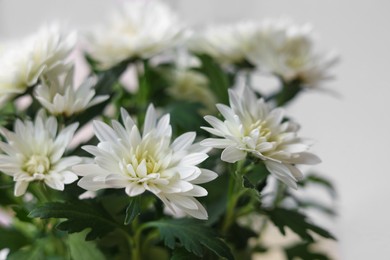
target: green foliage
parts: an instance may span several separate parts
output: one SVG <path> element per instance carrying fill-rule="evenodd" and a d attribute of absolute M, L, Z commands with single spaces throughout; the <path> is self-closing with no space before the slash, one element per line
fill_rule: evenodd
<path fill-rule="evenodd" d="M 210 56 L 202 54 L 197 56 L 201 61 L 201 67 L 197 70 L 204 74 L 209 80 L 209 86 L 211 90 L 215 95 L 220 103 L 229 104 L 228 92 L 228 88 L 232 85 L 226 73 L 222 69 L 219 64 L 216 63 Z"/>
<path fill-rule="evenodd" d="M 26 237 L 26 235 L 18 230 L 12 227 L 1 227 L 0 225 L 0 249 L 9 248 L 11 253 L 12 252 L 16 251 L 22 247 L 31 243 L 33 241 L 28 237 Z"/>
<path fill-rule="evenodd" d="M 218 235 L 215 231 L 202 224 L 202 222 L 191 219 L 168 219 L 148 223 L 148 226 L 155 227 L 159 230 L 161 238 L 162 238 L 166 246 L 172 249 L 177 248 L 179 242 L 179 246 L 183 246 L 186 250 L 194 254 L 199 257 L 202 257 L 204 253 L 204 246 L 220 257 L 228 259 L 234 259 L 234 258 L 229 248 Z"/>
<path fill-rule="evenodd" d="M 325 188 L 333 199 L 335 199 L 337 196 L 336 189 L 331 181 L 323 176 L 321 176 L 317 174 L 308 174 L 304 180 L 300 182 L 300 185 L 303 187 L 313 184 L 318 185 Z"/>
<path fill-rule="evenodd" d="M 190 131 L 196 131 L 200 132 L 202 130 L 198 127 L 204 123 L 204 119 L 199 113 L 199 111 L 202 107 L 202 105 L 198 103 L 192 103 L 184 101 L 179 101 L 171 104 L 166 107 L 167 111 L 170 115 L 170 121 L 174 132 L 178 135 L 185 132 Z M 201 132 L 204 134 L 204 131 Z"/>
<path fill-rule="evenodd" d="M 71 258 L 74 260 L 86 260 L 90 259 L 97 260 L 104 260 L 105 258 L 104 256 L 99 250 L 93 242 L 85 240 L 85 233 L 87 232 L 82 232 L 80 233 L 70 234 L 68 237 L 68 242 Z"/>
<path fill-rule="evenodd" d="M 85 200 L 84 201 L 64 202 L 51 202 L 39 206 L 30 213 L 29 217 L 46 219 L 51 218 L 64 218 L 68 220 L 60 223 L 57 227 L 59 230 L 66 231 L 69 233 L 79 232 L 87 228 L 91 228 L 91 231 L 86 235 L 86 240 L 92 240 L 101 237 L 114 230 L 118 225 L 102 207 Z"/>
<path fill-rule="evenodd" d="M 288 260 L 302 259 L 303 260 L 332 260 L 329 256 L 322 252 L 316 252 L 312 247 L 313 244 L 307 243 L 299 243 L 285 248 L 285 253 Z"/>
<path fill-rule="evenodd" d="M 269 218 L 278 228 L 283 235 L 287 234 L 285 233 L 285 227 L 287 227 L 297 234 L 305 241 L 314 242 L 314 239 L 310 233 L 311 232 L 315 233 L 325 238 L 336 239 L 331 233 L 320 227 L 314 224 L 310 223 L 307 219 L 306 215 L 297 211 L 283 208 L 274 208 L 270 209 L 264 211 Z"/>
<path fill-rule="evenodd" d="M 124 223 L 126 225 L 130 224 L 134 219 L 136 217 L 141 213 L 141 201 L 140 196 L 137 196 L 130 199 L 130 202 L 126 210 L 126 215 Z"/>

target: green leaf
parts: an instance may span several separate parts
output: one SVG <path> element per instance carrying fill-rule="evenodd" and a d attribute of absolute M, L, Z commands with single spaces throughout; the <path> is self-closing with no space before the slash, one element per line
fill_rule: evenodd
<path fill-rule="evenodd" d="M 68 237 L 68 242 L 71 258 L 74 260 L 83 260 L 87 259 L 100 260 L 104 260 L 105 258 L 104 256 L 96 246 L 96 244 L 90 241 L 86 241 L 85 238 L 86 232 L 81 232 L 83 233 L 70 234 Z"/>
<path fill-rule="evenodd" d="M 38 243 L 38 244 L 23 249 L 11 254 L 7 257 L 7 260 L 40 260 L 45 259 L 44 249 L 42 245 Z"/>
<path fill-rule="evenodd" d="M 179 135 L 179 134 L 190 131 L 201 131 L 199 127 L 204 123 L 204 119 L 199 113 L 199 111 L 202 107 L 202 105 L 198 103 L 192 103 L 184 101 L 178 101 L 173 103 L 172 103 L 167 106 L 167 113 L 170 113 L 171 124 L 175 133 Z"/>
<path fill-rule="evenodd" d="M 218 234 L 214 232 L 211 228 L 204 225 L 199 221 L 191 219 L 169 219 L 148 223 L 148 226 L 155 227 L 159 230 L 161 237 L 164 241 L 164 244 L 171 249 L 175 249 L 178 241 L 187 251 L 192 253 L 199 257 L 202 257 L 204 252 L 203 248 L 206 247 L 220 257 L 228 259 L 234 259 L 230 249 L 223 240 L 218 237 Z"/>
<path fill-rule="evenodd" d="M 95 204 L 93 204 L 87 200 L 82 201 L 66 202 L 51 202 L 39 206 L 30 213 L 29 216 L 35 218 L 40 218 L 44 219 L 51 218 L 64 218 L 68 220 L 60 223 L 57 227 L 59 230 L 66 231 L 69 233 L 79 232 L 87 228 L 91 228 L 91 231 L 87 235 L 86 240 L 92 240 L 98 237 L 102 237 L 112 231 L 116 228 L 119 227 L 117 223 L 113 221 L 110 215 L 102 208 Z"/>
<path fill-rule="evenodd" d="M 298 243 L 300 244 L 293 245 L 289 247 L 285 248 L 285 250 L 286 256 L 288 260 L 293 260 L 299 258 L 299 259 L 322 260 L 332 260 L 329 256 L 324 253 L 314 251 L 310 246 L 312 245 L 309 243 Z"/>
<path fill-rule="evenodd" d="M 173 251 L 172 258 L 171 256 L 170 260 L 193 260 L 200 259 L 183 248 L 177 248 Z"/>
<path fill-rule="evenodd" d="M 11 227 L 7 228 L 8 227 L 1 227 L 0 225 L 0 250 L 5 248 L 9 248 L 11 252 L 15 251 L 26 245 L 30 244 L 32 242 L 30 238 L 26 237 L 23 233 L 18 230 Z"/>
<path fill-rule="evenodd" d="M 314 240 L 310 232 L 313 232 L 325 238 L 334 239 L 335 241 L 335 237 L 331 233 L 324 229 L 312 223 L 308 222 L 307 218 L 304 214 L 292 209 L 276 208 L 272 208 L 274 209 L 265 210 L 265 212 L 273 223 L 275 224 L 283 235 L 285 235 L 285 227 L 289 228 L 303 239 L 312 243 Z"/>
<path fill-rule="evenodd" d="M 235 223 L 229 228 L 228 236 L 227 234 L 227 240 L 232 243 L 234 244 L 235 248 L 239 250 L 243 250 L 247 248 L 248 246 L 248 240 L 253 237 L 258 237 L 258 234 L 251 229 L 247 227 L 241 226 L 239 224 Z"/>
<path fill-rule="evenodd" d="M 310 174 L 306 176 L 306 177 L 301 183 L 302 186 L 306 186 L 310 184 L 315 184 L 319 185 L 323 187 L 328 191 L 332 198 L 336 198 L 337 195 L 336 190 L 332 182 L 324 177 L 317 174 Z"/>
<path fill-rule="evenodd" d="M 209 80 L 209 84 L 210 88 L 218 99 L 218 101 L 225 104 L 229 104 L 228 89 L 230 86 L 229 79 L 226 73 L 222 69 L 210 56 L 201 54 L 203 55 L 198 55 L 198 57 L 201 61 L 201 67 L 197 70 L 207 76 Z"/>
<path fill-rule="evenodd" d="M 134 219 L 136 217 L 141 213 L 141 201 L 140 196 L 135 196 L 137 197 L 129 198 L 131 199 L 129 204 L 126 210 L 126 215 L 124 223 L 126 225 L 130 224 Z"/>

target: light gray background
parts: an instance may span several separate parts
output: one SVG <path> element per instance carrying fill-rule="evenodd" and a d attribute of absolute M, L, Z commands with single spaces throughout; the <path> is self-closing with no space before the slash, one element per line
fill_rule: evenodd
<path fill-rule="evenodd" d="M 324 162 L 316 168 L 336 182 L 340 197 L 338 205 L 341 217 L 331 226 L 340 239 L 341 259 L 355 260 L 374 259 L 388 259 L 390 252 L 390 245 L 388 221 L 390 217 L 389 204 L 387 200 L 390 196 L 389 180 L 390 128 L 388 111 L 390 112 L 389 98 L 390 40 L 389 33 L 390 17 L 389 13 L 390 2 L 383 0 L 368 1 L 348 0 L 339 1 L 331 0 L 274 0 L 270 1 L 262 0 L 178 0 L 170 2 L 189 23 L 197 26 L 211 22 L 228 22 L 244 18 L 259 19 L 283 15 L 287 15 L 299 22 L 312 22 L 321 36 L 323 47 L 335 47 L 342 56 L 342 62 L 335 69 L 338 76 L 337 80 L 328 84 L 328 88 L 340 94 L 341 98 L 337 98 L 321 93 L 310 93 L 302 95 L 296 104 L 288 108 L 288 113 L 296 118 L 302 125 L 302 135 L 314 138 L 317 142 L 314 149 L 322 158 Z M 0 39 L 18 36 L 34 31 L 43 21 L 66 20 L 72 25 L 83 28 L 93 25 L 102 18 L 113 3 L 118 1 L 100 0 L 29 0 L 0 0 Z"/>

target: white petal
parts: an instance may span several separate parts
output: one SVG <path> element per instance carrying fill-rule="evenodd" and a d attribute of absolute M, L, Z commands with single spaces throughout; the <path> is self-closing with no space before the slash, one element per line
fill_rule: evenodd
<path fill-rule="evenodd" d="M 207 147 L 211 147 L 219 149 L 223 149 L 229 146 L 234 145 L 234 142 L 228 139 L 211 138 L 207 138 L 207 139 L 201 141 L 200 144 Z"/>
<path fill-rule="evenodd" d="M 23 181 L 18 181 L 15 183 L 14 194 L 17 198 L 18 197 L 24 194 L 26 191 L 29 184 L 29 182 Z"/>
<path fill-rule="evenodd" d="M 133 197 L 142 194 L 145 190 L 144 186 L 141 184 L 133 183 L 131 183 L 127 185 L 125 190 L 126 194 L 127 194 L 131 197 Z"/>
<path fill-rule="evenodd" d="M 174 151 L 179 151 L 187 149 L 194 141 L 196 136 L 196 133 L 194 132 L 188 132 L 186 133 L 181 135 L 175 139 L 171 146 Z"/>
<path fill-rule="evenodd" d="M 157 118 L 156 112 L 153 105 L 152 104 L 148 107 L 145 118 L 143 133 L 143 137 L 144 136 L 148 133 L 154 128 L 156 124 Z"/>
<path fill-rule="evenodd" d="M 78 176 L 74 173 L 70 171 L 64 171 L 60 173 L 62 174 L 60 175 L 62 175 L 64 179 L 63 180 L 64 184 L 68 184 L 72 183 L 78 179 Z"/>
<path fill-rule="evenodd" d="M 231 163 L 234 163 L 241 160 L 245 159 L 246 155 L 246 152 L 241 150 L 234 147 L 226 147 L 228 148 L 224 149 L 221 155 L 221 159 L 224 161 Z"/>
<path fill-rule="evenodd" d="M 185 165 L 196 165 L 202 162 L 208 158 L 208 155 L 204 153 L 193 153 L 186 156 L 181 160 L 180 164 Z"/>
<path fill-rule="evenodd" d="M 270 161 L 265 161 L 266 168 L 277 178 L 283 182 L 287 185 L 292 188 L 297 189 L 297 186 L 296 181 L 297 181 L 291 173 L 289 169 L 284 164 L 276 162 Z"/>
<path fill-rule="evenodd" d="M 201 171 L 201 175 L 200 173 L 199 177 L 194 180 L 191 181 L 191 183 L 196 184 L 200 184 L 209 182 L 217 178 L 218 176 L 218 174 L 210 170 L 206 169 L 200 169 Z"/>

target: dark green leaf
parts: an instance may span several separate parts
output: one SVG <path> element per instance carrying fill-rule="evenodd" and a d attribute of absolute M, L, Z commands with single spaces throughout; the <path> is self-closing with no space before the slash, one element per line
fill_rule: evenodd
<path fill-rule="evenodd" d="M 285 250 L 286 256 L 288 260 L 300 259 L 307 260 L 331 260 L 331 258 L 327 255 L 325 253 L 319 252 L 314 251 L 310 246 L 312 244 L 308 243 L 301 243 L 285 248 Z"/>
<path fill-rule="evenodd" d="M 275 224 L 283 235 L 285 235 L 285 227 L 289 228 L 303 239 L 307 241 L 313 242 L 314 240 L 310 232 L 313 232 L 325 238 L 336 239 L 331 233 L 324 229 L 316 225 L 309 222 L 304 214 L 299 212 L 295 210 L 280 208 L 272 208 L 274 209 L 265 210 L 265 212 L 273 223 Z"/>
<path fill-rule="evenodd" d="M 87 235 L 86 240 L 92 240 L 98 237 L 102 237 L 119 226 L 114 222 L 107 212 L 104 211 L 101 207 L 86 200 L 82 201 L 68 202 L 51 202 L 39 206 L 31 212 L 29 216 L 35 218 L 41 218 L 45 219 L 50 218 L 64 218 L 68 220 L 60 223 L 57 228 L 63 231 L 67 231 L 69 233 L 79 232 L 87 228 L 91 228 L 91 231 Z"/>
<path fill-rule="evenodd" d="M 9 248 L 11 252 L 15 251 L 22 247 L 31 243 L 31 239 L 27 237 L 21 232 L 13 228 L 0 227 L 0 250 L 5 248 Z"/>
<path fill-rule="evenodd" d="M 148 226 L 155 227 L 159 230 L 161 236 L 166 246 L 172 249 L 176 248 L 178 242 L 188 251 L 200 257 L 204 255 L 203 247 L 207 248 L 216 254 L 220 257 L 228 259 L 234 259 L 234 258 L 228 246 L 218 236 L 212 229 L 202 224 L 202 222 L 190 219 L 168 219 L 149 223 Z"/>
<path fill-rule="evenodd" d="M 68 242 L 71 258 L 74 260 L 84 260 L 88 259 L 99 260 L 104 260 L 105 258 L 104 256 L 99 250 L 93 242 L 89 241 L 85 241 L 85 238 L 86 232 L 81 232 L 83 233 L 71 234 L 70 234 L 68 238 Z"/>
<path fill-rule="evenodd" d="M 171 256 L 170 260 L 193 260 L 200 259 L 183 248 L 175 248 L 173 251 L 172 258 Z"/>
<path fill-rule="evenodd" d="M 141 209 L 140 196 L 138 196 L 130 198 L 130 202 L 126 210 L 126 215 L 124 224 L 127 225 L 131 223 L 134 219 L 136 217 L 141 213 Z"/>
<path fill-rule="evenodd" d="M 241 226 L 236 223 L 234 223 L 229 229 L 228 235 L 227 236 L 227 240 L 232 243 L 233 243 L 236 249 L 241 250 L 246 249 L 248 246 L 248 240 L 253 237 L 258 237 L 258 234 L 252 230 L 246 227 Z"/>
<path fill-rule="evenodd" d="M 229 80 L 227 75 L 222 69 L 210 56 L 206 55 L 198 55 L 198 57 L 201 61 L 201 67 L 197 70 L 207 76 L 209 80 L 209 84 L 210 88 L 213 92 L 217 98 L 220 103 L 229 104 L 228 89 L 230 86 Z"/>

